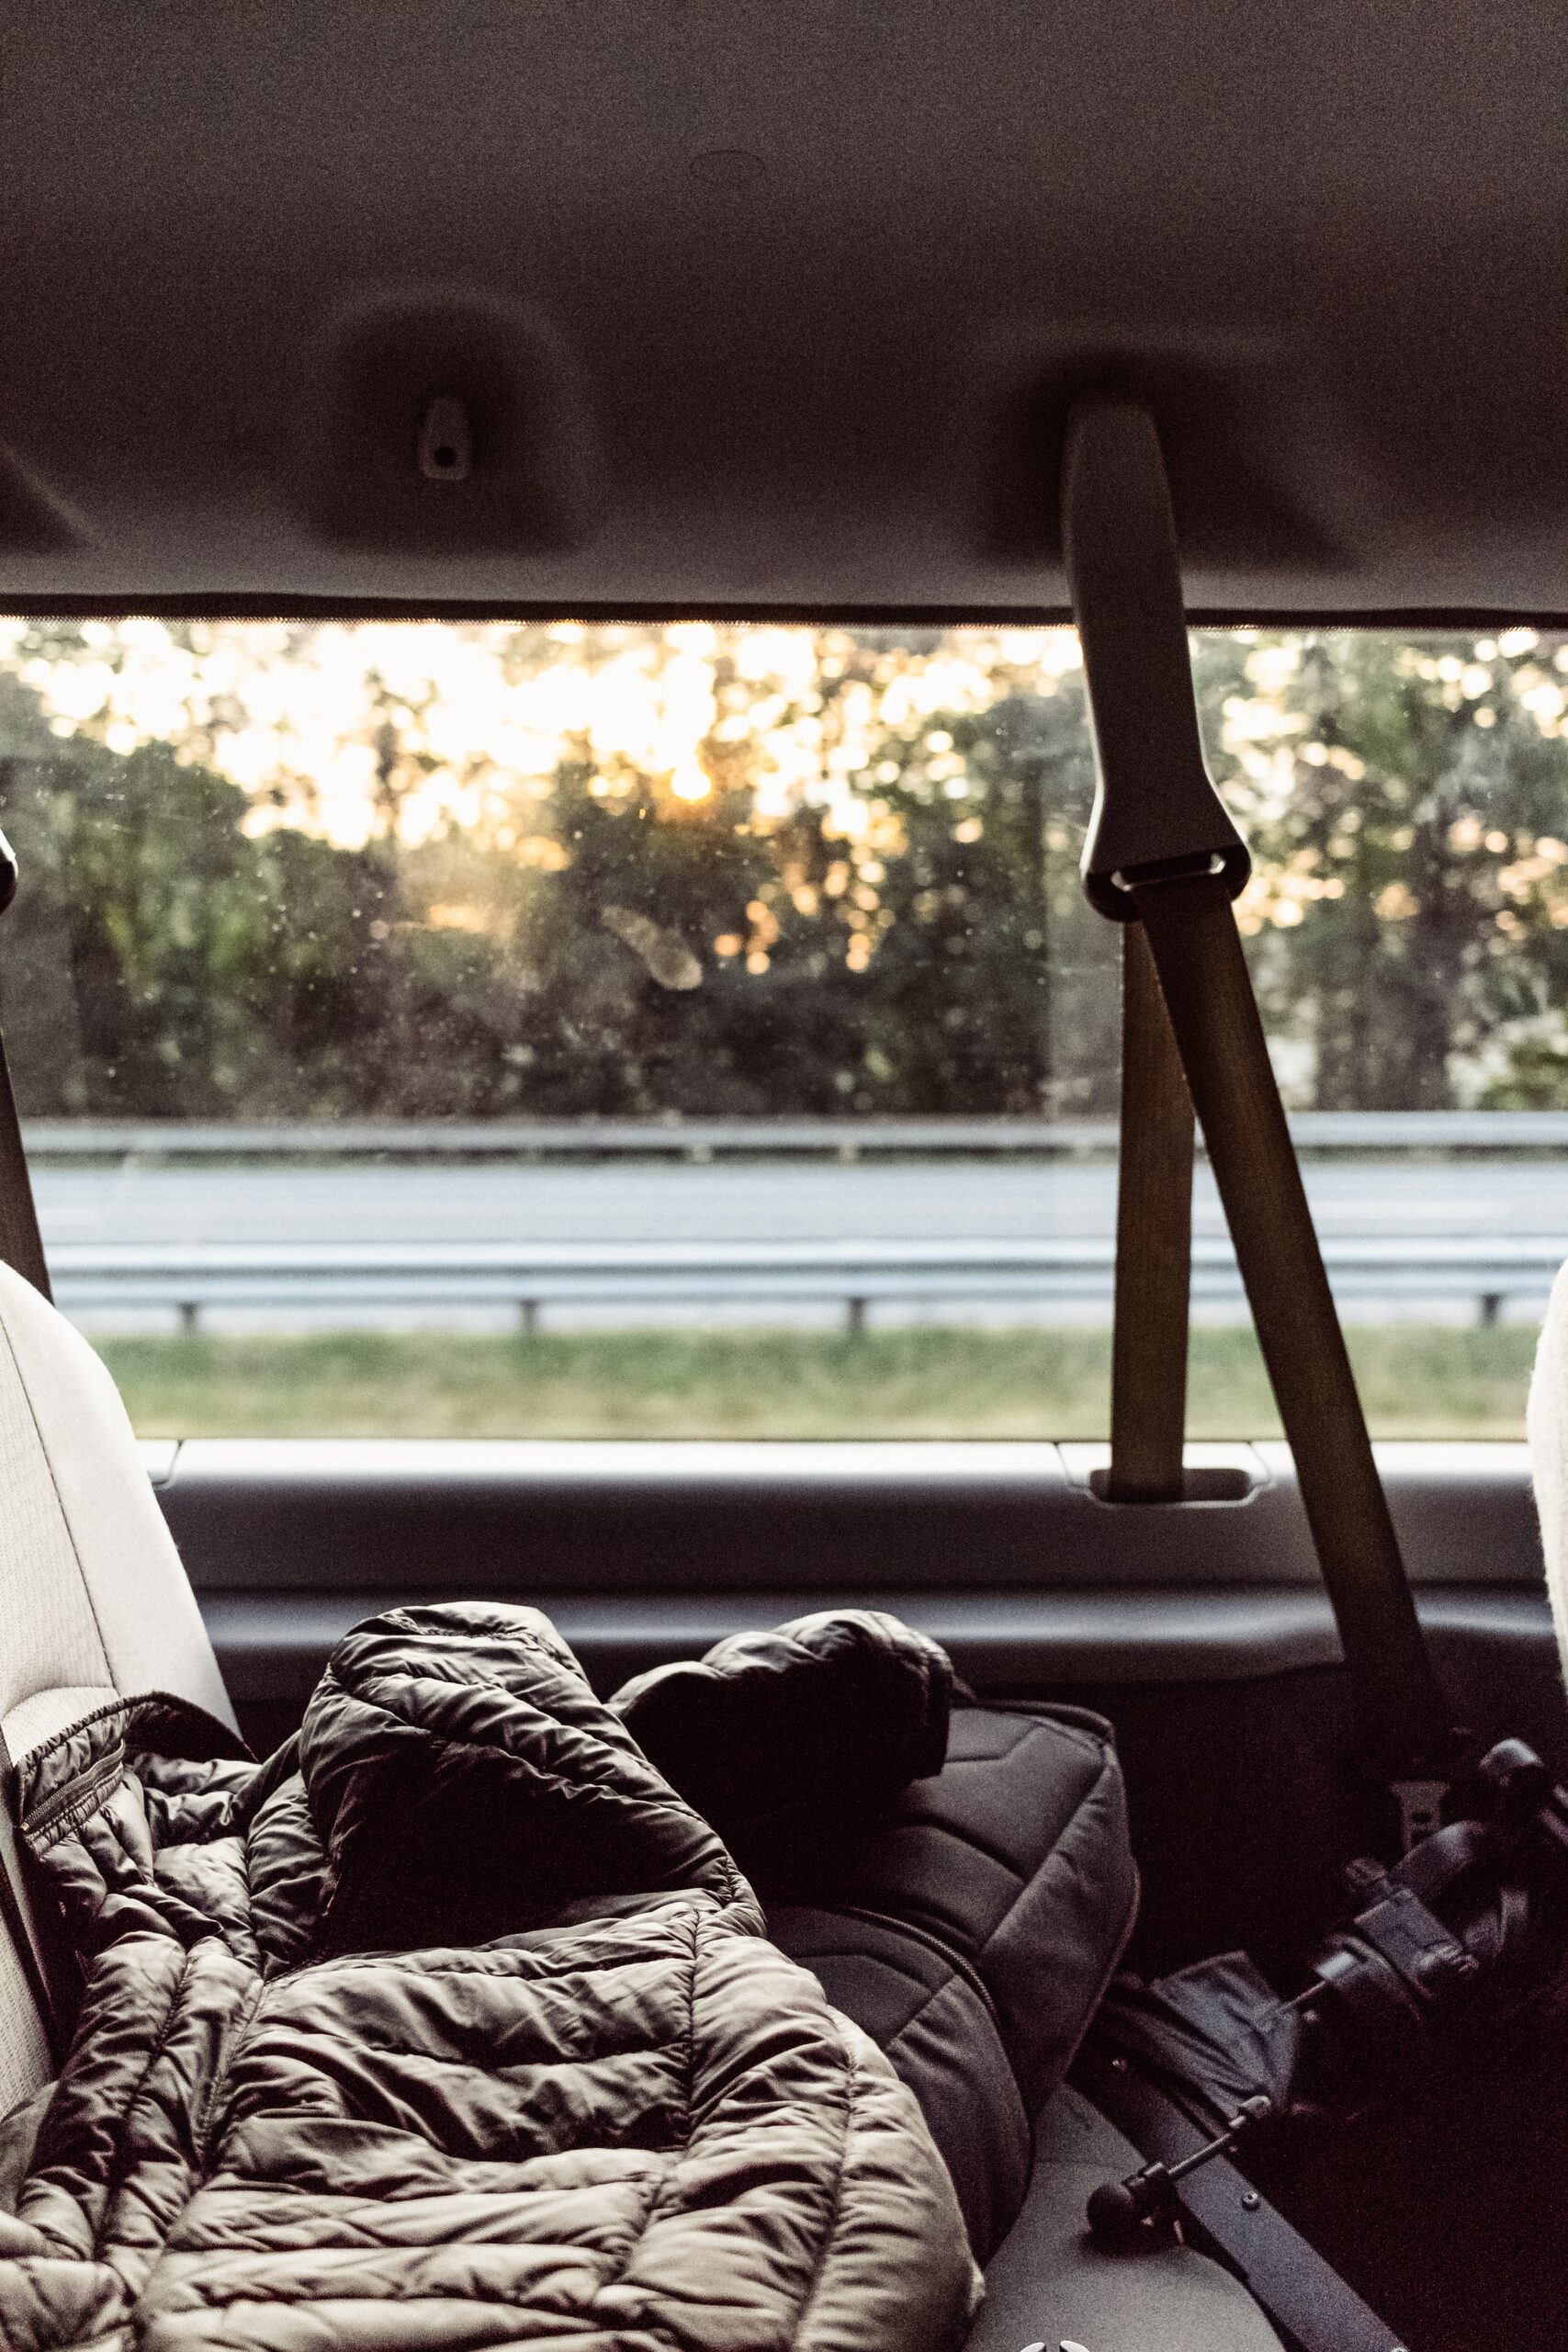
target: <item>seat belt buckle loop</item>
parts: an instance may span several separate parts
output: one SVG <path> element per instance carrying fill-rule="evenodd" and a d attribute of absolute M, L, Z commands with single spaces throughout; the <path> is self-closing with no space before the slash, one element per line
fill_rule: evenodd
<path fill-rule="evenodd" d="M 1132 868 L 1118 868 L 1109 876 L 1112 888 L 1132 898 L 1141 889 L 1176 879 L 1231 877 L 1234 861 L 1222 850 L 1198 852 Z M 1241 867 L 1237 889 L 1244 885 L 1250 868 L 1249 858 Z"/>
<path fill-rule="evenodd" d="M 1394 1779 L 1389 1785 L 1397 1811 L 1401 1856 L 1405 1856 L 1442 1825 L 1442 1807 L 1451 1784 L 1446 1779 L 1415 1777 Z"/>

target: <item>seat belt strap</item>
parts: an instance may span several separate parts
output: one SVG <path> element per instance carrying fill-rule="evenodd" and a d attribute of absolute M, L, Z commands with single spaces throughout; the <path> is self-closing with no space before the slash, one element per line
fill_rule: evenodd
<path fill-rule="evenodd" d="M 1159 977 L 1228 1224 L 1258 1336 L 1294 1461 L 1302 1499 L 1334 1609 L 1359 1713 L 1381 1769 L 1394 1781 L 1421 1760 L 1436 1770 L 1447 1748 L 1450 1723 L 1432 1672 L 1275 1080 L 1228 893 L 1222 878 L 1205 876 L 1150 884 L 1136 892 L 1138 910 Z"/>
<path fill-rule="evenodd" d="M 1111 1458 L 1105 1495 L 1111 1502 L 1156 1504 L 1180 1501 L 1184 1493 L 1184 1446 L 1188 1368 L 1194 1115 L 1188 1087 L 1144 925 L 1122 925 L 1122 1087 L 1111 1378 Z"/>
<path fill-rule="evenodd" d="M 0 1035 L 0 1259 L 33 1284 L 47 1300 L 52 1296 L 4 1041 Z M 0 914 L 9 907 L 17 891 L 18 868 L 15 854 L 4 833 L 0 831 Z"/>
<path fill-rule="evenodd" d="M 1077 403 L 1070 419 L 1063 483 L 1064 536 L 1096 747 L 1097 791 L 1083 863 L 1085 893 L 1103 914 L 1143 927 L 1228 1221 L 1357 1701 L 1368 1760 L 1396 1791 L 1428 1790 L 1442 1776 L 1451 1745 L 1450 1720 L 1430 1666 L 1315 1237 L 1230 904 L 1247 878 L 1251 861 L 1203 766 L 1169 491 L 1153 419 L 1137 402 L 1099 397 Z M 1400 1797 L 1408 1833 L 1413 1801 Z"/>
<path fill-rule="evenodd" d="M 1184 2216 L 1241 2278 L 1256 2301 L 1299 2352 L 1405 2352 L 1395 2333 L 1225 2156 L 1215 2154 L 1174 2185 L 1174 2194 Z M 1149 2160 L 1172 2166 L 1204 2147 L 1207 2137 L 1180 2109 L 1126 2064 L 1085 2052 L 1073 2075 L 1095 2107 Z M 1138 2260 L 1137 2253 L 1109 2259 Z"/>

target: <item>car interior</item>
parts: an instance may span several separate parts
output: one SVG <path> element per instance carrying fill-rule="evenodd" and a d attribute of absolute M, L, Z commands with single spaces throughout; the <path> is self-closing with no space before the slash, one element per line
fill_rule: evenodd
<path fill-rule="evenodd" d="M 1369 1441 L 1231 911 L 1249 853 L 1208 778 L 1188 630 L 1499 635 L 1568 629 L 1568 347 L 1562 281 L 1568 17 L 1544 0 L 1304 6 L 718 0 L 220 0 L 0 2 L 0 615 L 18 624 L 757 625 L 886 633 L 1078 629 L 1099 773 L 1083 886 L 1123 978 L 1112 1419 L 1100 1436 L 671 1436 L 134 1432 L 107 1373 L 67 1318 L 69 1252 L 39 1240 L 15 1109 L 0 1101 L 0 1756 L 8 1781 L 96 1712 L 152 1690 L 190 1702 L 265 1758 L 292 1737 L 338 1644 L 363 1621 L 451 1600 L 541 1610 L 615 1708 L 654 1671 L 840 1611 L 884 1612 L 942 1646 L 956 1677 L 946 1762 L 852 1838 L 750 1865 L 773 1936 L 886 2051 L 920 2101 L 985 2278 L 969 2352 L 1448 2352 L 1561 2346 L 1568 2262 L 1558 2182 L 1568 2144 L 1568 1720 L 1549 1581 L 1568 1577 L 1568 1295 L 1549 1315 L 1526 1442 L 1452 1433 Z M 25 1812 L 0 1824 L 0 2110 L 32 2104 L 60 2072 L 73 2026 Z M 1191 1312 L 1194 1108 L 1283 1430 L 1207 1431 Z M 1295 2097 L 1269 2075 L 1293 2001 L 1353 2083 Z M 116 2343 L 396 2346 L 398 2334 L 229 2335 L 199 2316 Z M 458 2331 L 447 2342 L 794 2344 L 795 2336 Z M 51 1058 L 48 1006 L 0 987 L 11 1064 Z M 1453 2027 L 1441 1971 L 1505 1987 Z M 30 847 L 6 792 L 20 872 L 0 944 L 25 917 Z M 16 2205 L 0 2134 L 0 2321 Z M 87 2344 L 60 2312 L 17 2351 Z M 1085 2220 L 1104 2186 L 1124 2185 L 1125 2229 Z M 1529 1884 L 1474 1893 L 1499 1854 Z M 1391 1962 L 1390 1907 L 1417 1939 Z"/>

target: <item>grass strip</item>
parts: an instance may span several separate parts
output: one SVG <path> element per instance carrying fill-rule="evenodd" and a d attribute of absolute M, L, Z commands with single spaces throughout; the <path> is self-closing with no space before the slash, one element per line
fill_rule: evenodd
<path fill-rule="evenodd" d="M 1106 1331 L 922 1328 L 845 1334 L 800 1330 L 566 1332 L 523 1337 L 349 1332 L 293 1336 L 191 1335 L 105 1339 L 99 1347 L 144 1437 L 248 1436 L 853 1439 L 1102 1439 L 1108 1427 L 1109 1335 Z M 1536 1335 L 1528 1328 L 1353 1327 L 1348 1339 L 1373 1434 L 1391 1438 L 1518 1438 Z M 1190 1435 L 1235 1439 L 1278 1435 L 1279 1424 L 1251 1329 L 1205 1327 L 1192 1333 Z"/>

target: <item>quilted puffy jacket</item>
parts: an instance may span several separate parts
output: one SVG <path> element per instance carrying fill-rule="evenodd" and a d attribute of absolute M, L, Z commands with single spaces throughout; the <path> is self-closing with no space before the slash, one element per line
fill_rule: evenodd
<path fill-rule="evenodd" d="M 161 1699 L 110 1705 L 26 1759 L 19 1793 L 24 1831 L 85 1980 L 78 2021 L 60 2083 L 0 2125 L 0 2339 L 11 2352 L 177 2352 L 197 2345 L 284 2352 L 451 2352 L 515 2343 L 540 2352 L 942 2352 L 964 2337 L 979 2289 L 950 2182 L 911 2096 L 865 2035 L 766 1939 L 757 1900 L 716 1832 L 661 1778 L 542 1615 L 506 1605 L 394 1610 L 355 1629 L 336 1650 L 296 1741 L 262 1767 L 234 1758 L 231 1736 L 195 1711 Z"/>

